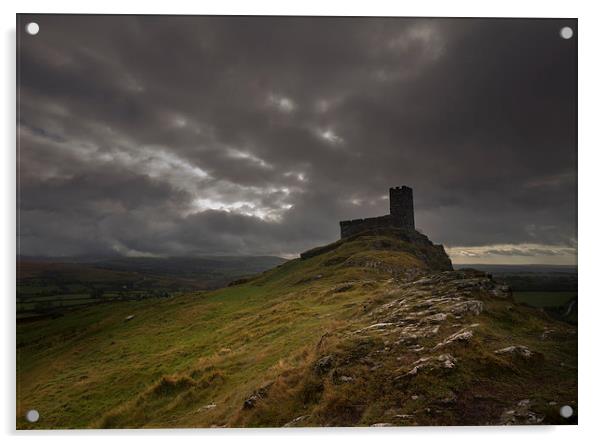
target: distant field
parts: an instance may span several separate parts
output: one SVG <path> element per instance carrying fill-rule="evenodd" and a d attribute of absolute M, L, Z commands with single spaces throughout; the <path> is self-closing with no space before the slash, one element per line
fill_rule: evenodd
<path fill-rule="evenodd" d="M 569 302 L 572 299 L 577 296 L 577 292 L 545 292 L 514 292 L 513 295 L 516 302 L 526 303 L 527 304 L 534 307 L 557 307 L 562 306 Z"/>
<path fill-rule="evenodd" d="M 571 293 L 576 294 L 578 286 L 578 270 L 576 266 L 548 265 L 488 265 L 478 264 L 466 265 L 457 265 L 456 268 L 472 268 L 486 272 L 491 273 L 496 281 L 509 285 L 516 294 L 521 293 L 535 293 L 550 294 Z"/>
<path fill-rule="evenodd" d="M 235 279 L 256 274 L 285 262 L 284 259 L 267 256 L 247 257 L 186 258 L 123 258 L 104 260 L 76 262 L 76 259 L 22 259 L 17 261 L 17 319 L 22 319 L 57 315 L 69 309 L 107 302 L 139 300 L 175 296 L 184 292 L 208 290 L 225 286 Z"/>

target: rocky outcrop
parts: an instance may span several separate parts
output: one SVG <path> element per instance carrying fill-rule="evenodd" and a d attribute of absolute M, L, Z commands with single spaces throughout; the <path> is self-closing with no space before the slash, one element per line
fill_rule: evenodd
<path fill-rule="evenodd" d="M 302 260 L 306 260 L 336 250 L 347 242 L 352 242 L 364 238 L 373 238 L 374 240 L 371 244 L 370 249 L 378 251 L 380 250 L 395 251 L 405 251 L 411 254 L 424 263 L 432 272 L 443 271 L 449 271 L 453 270 L 450 258 L 445 251 L 442 245 L 435 244 L 425 235 L 414 230 L 404 230 L 392 228 L 377 228 L 365 231 L 325 246 L 318 247 L 304 252 L 299 255 Z M 392 242 L 386 239 L 391 238 L 399 242 Z"/>
<path fill-rule="evenodd" d="M 337 257 L 336 248 L 354 239 L 346 239 L 329 248 L 327 260 L 337 265 L 324 271 L 324 277 L 315 284 L 323 301 L 348 300 L 342 306 L 351 321 L 342 329 L 334 328 L 320 338 L 315 349 L 318 354 L 307 363 L 303 373 L 308 385 L 298 392 L 301 408 L 287 416 L 286 428 L 312 424 L 335 425 L 358 425 L 380 427 L 407 425 L 478 424 L 540 424 L 546 420 L 539 403 L 534 407 L 527 398 L 515 404 L 516 392 L 525 398 L 534 396 L 530 390 L 539 366 L 551 364 L 545 359 L 533 359 L 544 355 L 530 348 L 533 337 L 550 342 L 558 334 L 566 335 L 566 328 L 555 324 L 553 329 L 543 313 L 513 303 L 510 288 L 494 281 L 490 275 L 473 269 L 455 270 L 417 267 L 414 274 L 405 274 L 380 250 L 409 252 L 418 259 L 421 247 L 428 256 L 434 247 L 427 238 L 415 237 L 412 242 L 393 240 L 390 233 L 381 237 L 373 232 L 356 236 L 361 246 L 379 253 L 371 255 L 362 250 Z M 529 316 L 535 318 L 514 336 L 512 326 Z M 339 281 L 331 281 L 334 268 L 339 266 L 346 275 Z M 405 263 L 416 265 L 404 255 L 392 255 L 403 268 Z M 264 408 L 271 403 L 259 402 L 262 394 L 254 394 L 249 401 Z M 363 292 L 366 298 L 360 304 L 353 300 Z M 354 275 L 344 267 L 358 268 L 358 277 Z M 474 378 L 479 384 L 466 384 Z M 511 341 L 528 343 L 529 347 Z"/>

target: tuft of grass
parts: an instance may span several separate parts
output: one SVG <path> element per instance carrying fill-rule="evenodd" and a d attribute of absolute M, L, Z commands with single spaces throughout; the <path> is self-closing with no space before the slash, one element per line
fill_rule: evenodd
<path fill-rule="evenodd" d="M 168 396 L 172 396 L 190 388 L 195 385 L 195 381 L 191 378 L 187 376 L 173 377 L 163 376 L 160 380 L 152 389 L 152 394 L 159 397 Z"/>

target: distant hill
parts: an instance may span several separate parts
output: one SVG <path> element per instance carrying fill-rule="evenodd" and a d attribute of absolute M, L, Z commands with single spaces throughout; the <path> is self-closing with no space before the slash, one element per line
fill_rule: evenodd
<path fill-rule="evenodd" d="M 211 256 L 209 257 L 180 257 L 158 258 L 115 258 L 96 262 L 95 266 L 112 270 L 131 271 L 153 274 L 161 274 L 173 276 L 197 277 L 221 275 L 229 279 L 235 277 L 258 273 L 284 263 L 286 259 L 273 256 Z"/>
<path fill-rule="evenodd" d="M 577 265 L 557 265 L 535 264 L 518 265 L 502 264 L 458 264 L 453 266 L 456 269 L 471 268 L 487 272 L 498 273 L 577 273 Z"/>
<path fill-rule="evenodd" d="M 148 258 L 134 257 L 115 257 L 109 258 L 79 257 L 29 257 L 25 256 L 17 258 L 18 278 L 30 278 L 38 276 L 56 276 L 60 278 L 67 278 L 76 279 L 78 271 L 82 273 L 87 271 L 93 274 L 92 270 L 107 270 L 111 272 L 128 272 L 151 276 L 159 276 L 177 278 L 185 278 L 196 287 L 207 288 L 215 288 L 227 284 L 230 280 L 243 276 L 255 274 L 284 263 L 286 259 L 273 256 L 223 256 L 189 257 Z"/>
<path fill-rule="evenodd" d="M 68 313 L 63 318 L 19 324 L 17 331 L 18 428 L 258 427 L 412 425 L 539 424 L 576 423 L 576 416 L 564 420 L 557 409 L 566 404 L 577 407 L 577 336 L 575 326 L 554 319 L 541 310 L 514 303 L 508 289 L 480 271 L 453 271 L 446 253 L 423 236 L 411 236 L 395 230 L 382 230 L 353 236 L 305 254 L 235 285 L 209 292 L 184 294 L 170 298 L 126 302 L 90 307 Z M 33 406 L 42 413 L 39 423 L 24 422 L 24 412 Z"/>
<path fill-rule="evenodd" d="M 283 263 L 286 259 L 270 256 L 253 256 L 221 257 L 131 258 L 118 257 L 108 258 L 44 258 L 20 257 L 17 263 L 17 313 L 19 319 L 60 314 L 68 310 L 99 303 L 172 296 L 187 291 L 210 290 L 226 286 L 231 282 L 240 278 L 254 275 Z"/>

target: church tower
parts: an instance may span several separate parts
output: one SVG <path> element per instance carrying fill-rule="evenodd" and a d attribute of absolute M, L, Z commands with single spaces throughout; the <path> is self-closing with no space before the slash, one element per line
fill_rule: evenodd
<path fill-rule="evenodd" d="M 393 220 L 393 225 L 400 228 L 410 229 L 415 230 L 413 199 L 413 192 L 411 188 L 406 186 L 390 188 L 389 192 L 390 194 L 390 214 Z"/>

